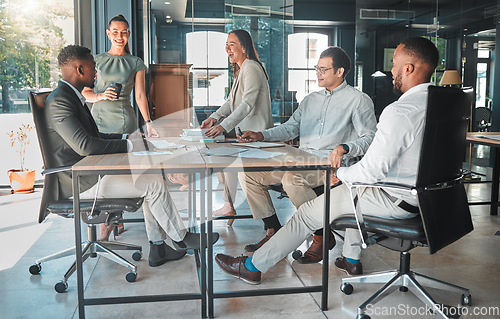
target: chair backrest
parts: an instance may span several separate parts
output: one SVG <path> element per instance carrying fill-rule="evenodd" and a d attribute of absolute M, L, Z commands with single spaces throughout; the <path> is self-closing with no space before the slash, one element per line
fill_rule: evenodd
<path fill-rule="evenodd" d="M 50 92 L 43 92 L 41 93 L 29 92 L 29 101 L 36 129 L 44 167 L 46 169 L 55 167 L 51 165 L 51 158 L 50 154 L 47 154 L 47 139 L 48 133 L 45 118 L 45 101 Z M 50 174 L 45 176 L 38 221 L 40 223 L 44 220 L 49 213 L 46 206 L 53 202 L 59 200 L 59 190 L 57 174 Z"/>
<path fill-rule="evenodd" d="M 473 92 L 471 88 L 460 88 L 438 87 L 430 86 L 429 90 L 424 132 L 416 184 L 417 188 L 423 187 L 453 180 L 461 177 L 462 172 L 463 156 L 466 144 L 465 140 L 468 128 L 470 109 L 472 104 Z M 430 252 L 434 253 L 457 240 L 473 230 L 472 222 L 464 186 L 460 183 L 450 187 L 434 190 L 425 190 L 418 195 L 420 210 Z"/>

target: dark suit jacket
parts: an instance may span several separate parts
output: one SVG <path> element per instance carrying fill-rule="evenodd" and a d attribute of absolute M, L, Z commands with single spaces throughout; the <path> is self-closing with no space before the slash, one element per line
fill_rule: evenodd
<path fill-rule="evenodd" d="M 127 152 L 127 141 L 121 139 L 122 134 L 108 134 L 100 133 L 94 120 L 88 108 L 82 105 L 81 101 L 71 87 L 61 81 L 58 86 L 47 98 L 45 105 L 45 119 L 48 138 L 47 149 L 49 155 L 46 159 L 46 168 L 70 166 L 81 160 L 84 156 L 99 154 L 122 153 Z M 58 173 L 58 190 L 53 190 L 59 193 L 59 198 L 69 198 L 72 194 L 71 172 Z M 98 176 L 85 176 L 80 179 L 81 191 L 86 190 L 96 183 Z"/>

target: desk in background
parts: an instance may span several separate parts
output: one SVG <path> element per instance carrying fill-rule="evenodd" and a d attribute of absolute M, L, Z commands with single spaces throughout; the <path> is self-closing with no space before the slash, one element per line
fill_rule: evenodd
<path fill-rule="evenodd" d="M 498 215 L 498 209 L 499 204 L 498 197 L 499 199 L 500 166 L 500 140 L 490 139 L 483 136 L 490 135 L 499 135 L 500 137 L 500 132 L 472 132 L 467 134 L 466 141 L 471 144 L 478 144 L 482 145 L 491 146 L 494 151 L 495 160 L 493 168 L 492 179 L 491 195 L 490 206 L 490 215 Z M 488 204 L 487 202 L 483 204 Z"/>

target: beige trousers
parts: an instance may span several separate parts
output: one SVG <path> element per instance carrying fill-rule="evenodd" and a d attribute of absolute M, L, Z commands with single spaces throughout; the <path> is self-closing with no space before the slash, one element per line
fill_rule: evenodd
<path fill-rule="evenodd" d="M 143 207 L 147 236 L 150 241 L 160 241 L 168 238 L 174 241 L 181 241 L 186 234 L 186 229 L 182 220 L 169 193 L 167 186 L 161 175 L 145 174 L 140 175 L 107 175 L 101 178 L 100 182 L 79 195 L 81 199 L 90 199 L 94 198 L 97 191 L 97 198 L 129 198 L 144 197 Z"/>
<path fill-rule="evenodd" d="M 302 244 L 307 237 L 315 231 L 323 227 L 324 205 L 324 194 L 314 199 L 303 204 L 286 224 L 260 248 L 254 253 L 252 261 L 256 268 L 262 272 L 266 272 L 270 268 Z M 377 188 L 365 188 L 363 189 L 358 189 L 359 205 L 364 215 L 381 217 L 391 219 L 405 219 L 417 216 L 397 206 L 398 202 L 394 203 L 387 195 Z M 348 186 L 343 185 L 333 188 L 330 192 L 330 221 L 343 214 L 354 214 L 354 210 Z M 343 250 L 343 256 L 349 258 L 356 259 L 360 259 L 361 249 L 359 245 L 361 238 L 357 229 L 346 229 Z"/>
<path fill-rule="evenodd" d="M 313 188 L 324 184 L 322 171 L 312 170 L 314 171 L 275 171 L 255 172 L 239 173 L 238 175 L 241 186 L 247 198 L 248 203 L 252 212 L 254 219 L 262 219 L 276 214 L 267 186 L 282 182 L 283 188 L 296 208 L 300 207 L 304 203 L 317 197 L 316 193 L 314 192 Z"/>

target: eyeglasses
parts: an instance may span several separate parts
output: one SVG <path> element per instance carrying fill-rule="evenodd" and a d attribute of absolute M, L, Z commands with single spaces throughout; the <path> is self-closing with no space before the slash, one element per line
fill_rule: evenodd
<path fill-rule="evenodd" d="M 314 68 L 316 72 L 318 72 L 323 75 L 324 73 L 325 75 L 325 72 L 331 69 L 333 69 L 333 67 L 327 68 L 321 67 L 317 67 L 319 66 L 315 65 Z"/>

